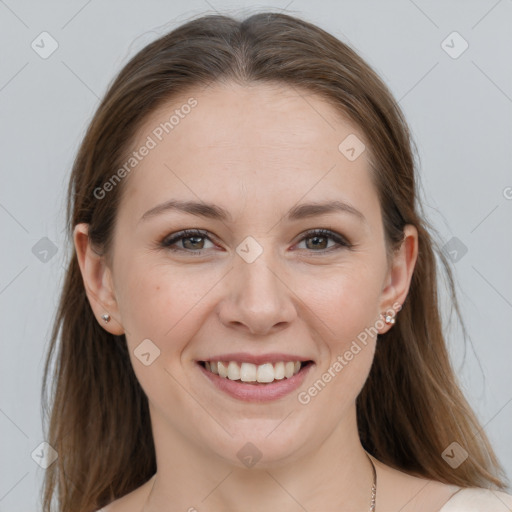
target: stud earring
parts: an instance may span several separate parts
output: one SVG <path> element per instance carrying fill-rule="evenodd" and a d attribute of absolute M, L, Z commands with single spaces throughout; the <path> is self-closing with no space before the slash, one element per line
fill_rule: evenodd
<path fill-rule="evenodd" d="M 104 314 L 103 313 L 102 318 L 106 324 L 107 323 L 109 322 L 111 318 L 109 314 Z"/>
<path fill-rule="evenodd" d="M 388 315 L 386 315 L 385 318 L 385 323 L 389 325 L 391 325 L 395 324 L 396 320 L 394 316 Z"/>

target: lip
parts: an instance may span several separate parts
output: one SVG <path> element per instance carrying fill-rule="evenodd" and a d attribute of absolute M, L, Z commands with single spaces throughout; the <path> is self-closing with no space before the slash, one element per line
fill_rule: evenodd
<path fill-rule="evenodd" d="M 236 399 L 248 402 L 266 402 L 279 399 L 291 393 L 300 387 L 310 370 L 316 364 L 311 360 L 299 358 L 297 359 L 286 359 L 289 360 L 311 361 L 296 374 L 290 378 L 286 378 L 266 384 L 245 383 L 224 378 L 207 370 L 199 362 L 195 362 L 200 370 L 219 390 Z M 232 361 L 236 361 L 236 359 L 227 359 Z M 266 359 L 262 364 L 265 362 L 271 362 Z M 210 361 L 218 361 L 215 358 Z M 244 362 L 250 362 L 246 358 Z M 285 359 L 278 359 L 279 362 Z M 219 359 L 225 361 L 226 359 Z"/>
<path fill-rule="evenodd" d="M 225 362 L 234 361 L 240 364 L 244 362 L 260 365 L 266 363 L 288 362 L 292 361 L 295 362 L 297 361 L 304 362 L 312 360 L 312 358 L 305 358 L 300 356 L 281 353 L 270 353 L 258 355 L 238 352 L 239 353 L 229 353 L 211 357 L 200 360 L 200 361 L 221 362 Z"/>

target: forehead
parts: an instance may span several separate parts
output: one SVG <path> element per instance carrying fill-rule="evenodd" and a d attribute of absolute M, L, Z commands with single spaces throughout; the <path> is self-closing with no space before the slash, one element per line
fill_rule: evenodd
<path fill-rule="evenodd" d="M 145 135 L 152 134 L 160 143 L 172 139 L 177 144 L 184 144 L 190 147 L 221 146 L 235 146 L 242 140 L 245 147 L 252 147 L 264 144 L 268 147 L 283 146 L 295 147 L 299 150 L 304 148 L 304 142 L 317 141 L 320 150 L 325 145 L 336 141 L 344 132 L 355 133 L 363 140 L 364 135 L 347 119 L 325 100 L 313 92 L 277 83 L 262 83 L 243 85 L 232 83 L 223 83 L 201 88 L 196 88 L 169 101 L 150 114 L 141 128 L 137 142 L 141 142 Z M 169 122 L 166 129 L 160 125 Z M 192 123 L 193 130 L 186 129 Z M 159 135 L 159 128 L 165 132 Z"/>
<path fill-rule="evenodd" d="M 314 93 L 281 84 L 257 84 L 249 85 L 216 84 L 206 88 L 194 88 L 164 104 L 148 116 L 139 130 L 132 150 L 152 146 L 130 174 L 124 196 L 130 201 L 131 209 L 140 213 L 142 209 L 170 197 L 219 199 L 226 198 L 233 199 L 243 191 L 245 199 L 252 194 L 254 199 L 260 199 L 262 195 L 292 195 L 297 202 L 306 193 L 311 200 L 315 194 L 335 200 L 342 193 L 350 194 L 354 202 L 367 196 L 372 186 L 365 152 L 351 162 L 340 150 L 339 145 L 349 137 L 355 137 L 366 145 L 364 134 L 327 102 Z"/>

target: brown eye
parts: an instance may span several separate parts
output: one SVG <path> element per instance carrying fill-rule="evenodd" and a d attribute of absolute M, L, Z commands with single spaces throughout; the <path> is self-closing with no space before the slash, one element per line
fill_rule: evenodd
<path fill-rule="evenodd" d="M 315 236 L 306 238 L 306 246 L 310 249 L 323 249 L 327 248 L 329 238 L 325 236 L 319 236 L 315 235 Z"/>
<path fill-rule="evenodd" d="M 330 252 L 330 250 L 336 250 L 344 247 L 349 248 L 353 246 L 342 236 L 329 230 L 322 229 L 320 230 L 314 230 L 306 233 L 299 242 L 305 242 L 306 248 L 314 252 Z M 329 245 L 329 240 L 334 241 L 334 245 Z"/>
<path fill-rule="evenodd" d="M 183 237 L 180 239 L 184 242 L 183 243 L 184 248 L 189 249 L 203 249 L 204 245 L 205 237 L 199 236 L 194 236 L 192 237 Z"/>
<path fill-rule="evenodd" d="M 161 242 L 161 246 L 169 249 L 173 251 L 181 251 L 199 254 L 204 250 L 209 249 L 205 245 L 206 241 L 212 242 L 205 232 L 197 230 L 185 230 L 167 237 Z M 182 246 L 183 247 L 175 247 L 180 241 Z"/>

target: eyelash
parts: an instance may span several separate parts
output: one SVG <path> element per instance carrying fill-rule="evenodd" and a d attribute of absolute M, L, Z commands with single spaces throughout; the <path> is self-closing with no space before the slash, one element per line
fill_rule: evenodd
<path fill-rule="evenodd" d="M 197 237 L 204 238 L 212 242 L 206 231 L 195 229 L 187 229 L 166 237 L 161 241 L 160 246 L 175 252 L 184 252 L 199 256 L 208 249 L 202 249 L 195 251 L 187 249 L 173 248 L 172 245 L 173 245 L 181 240 L 193 237 Z M 314 229 L 306 232 L 298 242 L 299 243 L 310 238 L 316 237 L 329 238 L 336 242 L 339 246 L 317 251 L 308 251 L 308 252 L 324 254 L 339 250 L 343 248 L 349 249 L 353 247 L 353 245 L 340 235 L 332 231 L 325 229 Z"/>

